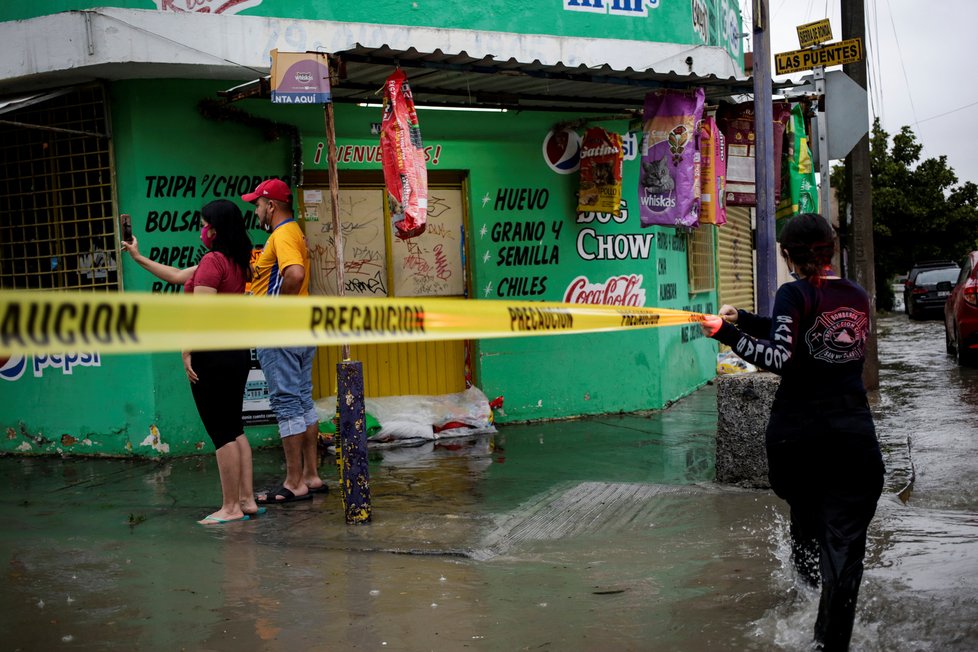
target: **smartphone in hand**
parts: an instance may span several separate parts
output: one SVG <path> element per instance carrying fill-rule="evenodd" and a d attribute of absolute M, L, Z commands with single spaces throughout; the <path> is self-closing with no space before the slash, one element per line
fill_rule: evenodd
<path fill-rule="evenodd" d="M 119 217 L 122 236 L 122 240 L 127 243 L 132 243 L 133 239 L 131 220 L 131 216 L 128 214 L 121 214 Z"/>

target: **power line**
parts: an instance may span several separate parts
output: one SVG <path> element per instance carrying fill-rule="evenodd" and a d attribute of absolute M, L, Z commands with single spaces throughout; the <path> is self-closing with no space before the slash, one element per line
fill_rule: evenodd
<path fill-rule="evenodd" d="M 978 101 L 976 101 L 971 103 L 927 118 L 915 121 L 915 125 L 932 120 L 946 116 L 959 111 L 973 107 L 978 105 Z"/>
<path fill-rule="evenodd" d="M 880 46 L 878 36 L 878 31 L 874 34 L 871 23 L 866 31 L 867 43 L 867 57 L 866 61 L 867 73 L 867 81 L 872 117 L 882 120 L 882 77 L 878 68 Z M 871 12 L 876 10 L 875 0 L 872 1 Z"/>
<path fill-rule="evenodd" d="M 902 70 L 906 85 L 907 93 L 910 104 L 915 126 L 919 124 L 916 113 L 911 91 L 909 79 L 906 70 L 902 53 L 902 49 L 899 42 L 899 38 L 896 31 L 895 22 L 893 18 L 893 12 L 889 0 L 886 0 L 891 24 L 896 42 L 898 54 Z"/>
<path fill-rule="evenodd" d="M 883 100 L 883 89 L 881 65 L 880 43 L 878 21 L 878 9 L 877 0 L 872 0 L 873 24 L 873 39 L 876 46 L 873 58 L 875 65 L 876 82 L 875 89 L 877 93 L 879 112 L 878 116 L 883 123 L 884 115 L 885 108 Z"/>

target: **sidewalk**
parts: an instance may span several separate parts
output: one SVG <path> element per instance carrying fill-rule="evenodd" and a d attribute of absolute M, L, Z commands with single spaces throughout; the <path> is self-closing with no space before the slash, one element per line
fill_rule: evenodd
<path fill-rule="evenodd" d="M 206 528 L 194 522 L 217 506 L 220 491 L 212 455 L 163 462 L 96 459 L 0 458 L 1 507 L 4 524 L 0 559 L 8 571 L 0 609 L 8 649 L 278 649 L 292 644 L 304 649 L 515 649 L 549 642 L 557 649 L 639 649 L 663 623 L 647 620 L 650 603 L 658 592 L 645 575 L 662 563 L 689 567 L 690 548 L 662 530 L 654 547 L 648 536 L 651 523 L 686 504 L 725 493 L 712 487 L 716 394 L 709 386 L 662 412 L 501 427 L 498 434 L 371 453 L 372 524 L 345 526 L 334 471 L 323 469 L 333 492 L 302 503 L 274 507 L 253 521 Z M 272 449 L 255 452 L 256 487 L 271 486 L 282 474 L 281 451 Z M 696 515 L 686 527 L 713 529 L 712 516 Z"/>
<path fill-rule="evenodd" d="M 323 468 L 333 492 L 296 504 L 269 507 L 267 514 L 247 522 L 205 527 L 194 522 L 216 508 L 220 493 L 213 455 L 163 462 L 95 459 L 1 458 L 0 561 L 6 573 L 0 600 L 0 620 L 6 649 L 17 650 L 479 650 L 793 650 L 807 645 L 817 597 L 798 593 L 788 571 L 784 506 L 771 494 L 713 485 L 716 408 L 714 387 L 708 386 L 661 412 L 500 427 L 500 433 L 371 453 L 372 524 L 345 526 L 334 470 Z M 898 574 L 879 587 L 869 571 L 862 603 L 875 611 L 907 609 L 914 599 L 898 590 L 907 580 Z M 280 450 L 255 452 L 256 487 L 272 486 L 283 475 Z M 857 621 L 854 650 L 875 649 L 882 627 Z M 883 568 L 897 568 L 875 542 L 868 561 Z M 884 497 L 880 520 L 901 509 L 897 500 Z M 892 548 L 891 534 L 870 534 Z"/>

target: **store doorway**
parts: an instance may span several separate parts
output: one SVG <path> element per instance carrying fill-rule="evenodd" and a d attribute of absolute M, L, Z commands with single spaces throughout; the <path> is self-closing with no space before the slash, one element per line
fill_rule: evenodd
<path fill-rule="evenodd" d="M 344 255 L 344 289 L 347 296 L 382 297 L 444 297 L 463 298 L 468 295 L 465 251 L 466 197 L 464 176 L 429 178 L 428 227 L 421 236 L 403 241 L 393 236 L 385 199 L 382 174 L 377 172 L 340 176 L 338 205 Z M 350 356 L 363 363 L 365 396 L 434 395 L 464 391 L 467 379 L 467 341 L 452 341 L 351 345 Z M 330 192 L 326 181 L 312 176 L 299 192 L 299 214 L 302 218 L 311 254 L 310 294 L 337 296 Z M 341 359 L 341 347 L 319 348 L 314 371 L 314 390 L 316 398 L 336 394 L 336 365 Z"/>

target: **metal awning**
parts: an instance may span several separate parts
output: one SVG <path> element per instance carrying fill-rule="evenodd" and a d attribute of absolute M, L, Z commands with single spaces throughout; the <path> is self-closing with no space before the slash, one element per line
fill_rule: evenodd
<path fill-rule="evenodd" d="M 44 92 L 40 92 L 0 99 L 0 115 L 38 104 L 70 92 L 75 89 L 69 87 Z"/>
<path fill-rule="evenodd" d="M 415 103 L 428 106 L 504 108 L 510 110 L 569 111 L 574 112 L 618 112 L 642 109 L 645 96 L 650 90 L 662 88 L 685 89 L 699 86 L 705 90 L 708 102 L 754 92 L 752 79 L 656 70 L 615 69 L 606 64 L 590 67 L 582 65 L 574 67 L 559 63 L 524 62 L 487 55 L 474 56 L 467 53 L 422 52 L 415 49 L 399 50 L 387 46 L 369 47 L 358 44 L 353 48 L 333 53 L 331 59 L 336 72 L 332 82 L 333 101 L 347 103 L 380 102 L 384 81 L 396 67 L 407 68 Z M 225 91 L 221 94 L 230 100 L 268 96 L 269 81 L 267 77 Z M 793 82 L 775 83 L 775 90 L 791 87 Z"/>

